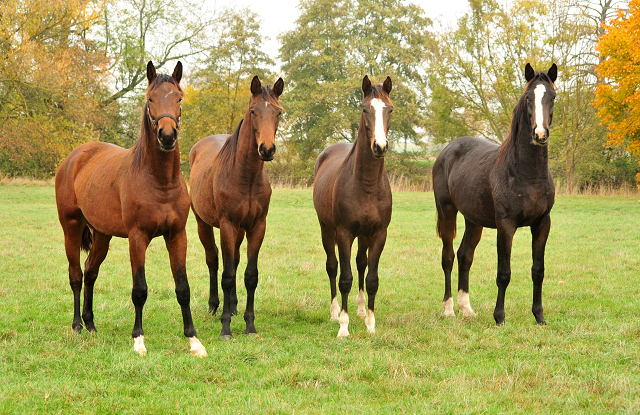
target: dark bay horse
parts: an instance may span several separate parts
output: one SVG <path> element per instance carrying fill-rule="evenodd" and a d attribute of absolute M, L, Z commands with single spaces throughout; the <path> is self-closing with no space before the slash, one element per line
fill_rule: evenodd
<path fill-rule="evenodd" d="M 388 76 L 382 85 L 373 86 L 366 75 L 362 84 L 363 97 L 361 118 L 357 138 L 353 144 L 340 143 L 330 146 L 321 153 L 316 161 L 313 197 L 320 224 L 323 246 L 327 256 L 326 266 L 331 288 L 331 318 L 340 322 L 338 337 L 345 337 L 349 335 L 348 329 L 349 319 L 347 311 L 348 296 L 352 285 L 351 252 L 354 239 L 358 237 L 358 247 L 356 261 L 359 279 L 359 290 L 356 300 L 358 308 L 357 315 L 365 318 L 365 324 L 370 334 L 375 332 L 374 302 L 378 287 L 378 263 L 385 244 L 392 211 L 392 195 L 384 163 L 384 156 L 388 149 L 387 135 L 393 105 L 389 97 L 392 87 L 392 81 Z M 336 289 L 338 262 L 335 251 L 336 243 L 339 251 L 340 265 L 339 287 L 343 306 L 338 305 Z M 365 311 L 365 298 L 364 294 L 365 272 L 367 266 L 366 286 L 369 308 Z"/>
<path fill-rule="evenodd" d="M 456 232 L 456 212 L 461 212 L 465 219 L 465 232 L 457 253 L 459 274 L 458 289 L 458 306 L 464 317 L 476 316 L 469 302 L 469 270 L 484 227 L 497 229 L 498 270 L 496 282 L 499 290 L 493 317 L 498 325 L 504 324 L 504 296 L 511 277 L 510 259 L 513 237 L 518 227 L 530 226 L 532 236 L 532 258 L 533 302 L 532 311 L 538 324 L 546 324 L 543 314 L 542 299 L 542 286 L 544 275 L 544 256 L 546 243 L 550 229 L 550 212 L 554 203 L 555 190 L 548 164 L 548 149 L 549 127 L 552 121 L 557 73 L 557 67 L 554 63 L 547 72 L 536 73 L 528 63 L 525 68 L 526 87 L 513 112 L 510 132 L 501 146 L 480 138 L 470 137 L 458 138 L 449 144 L 438 157 L 433 167 L 433 184 L 437 210 L 437 231 L 442 241 L 442 266 L 445 276 L 445 291 L 443 303 L 446 316 L 455 316 L 451 291 L 451 273 L 454 259 L 453 242 Z"/>
<path fill-rule="evenodd" d="M 236 273 L 239 261 L 239 249 L 246 232 L 248 261 L 244 278 L 247 295 L 247 304 L 244 316 L 247 334 L 255 333 L 254 296 L 258 281 L 258 255 L 265 233 L 267 215 L 272 191 L 264 167 L 264 162 L 272 160 L 276 152 L 275 137 L 282 109 L 279 103 L 279 96 L 283 93 L 284 83 L 281 77 L 272 87 L 262 86 L 257 76 L 251 82 L 251 98 L 244 117 L 233 134 L 209 136 L 199 141 L 190 152 L 191 173 L 190 177 L 191 205 L 197 221 L 199 237 L 204 247 L 210 278 L 209 312 L 215 314 L 219 305 L 217 280 L 218 264 L 218 249 L 214 239 L 213 226 L 220 229 L 223 269 L 221 283 L 224 297 L 223 305 L 221 338 L 231 339 L 230 323 L 232 314 L 237 314 Z"/>
<path fill-rule="evenodd" d="M 93 319 L 93 290 L 100 266 L 106 257 L 112 236 L 128 238 L 133 281 L 132 298 L 135 309 L 135 321 L 133 330 L 134 348 L 141 355 L 146 354 L 142 324 L 142 312 L 147 296 L 147 286 L 145 274 L 145 254 L 151 239 L 158 236 L 164 237 L 175 282 L 175 291 L 182 313 L 185 336 L 189 339 L 192 354 L 206 357 L 206 351 L 197 337 L 190 310 L 190 291 L 185 267 L 187 244 L 185 227 L 189 211 L 189 198 L 185 181 L 181 172 L 178 139 L 183 92 L 179 85 L 182 74 L 182 65 L 179 61 L 171 76 L 157 73 L 151 61 L 147 65 L 148 84 L 139 140 L 128 150 L 106 143 L 92 142 L 81 145 L 70 153 L 58 170 L 55 184 L 58 215 L 64 232 L 66 254 L 68 259 L 70 284 L 74 295 L 74 317 L 72 327 L 77 333 L 83 329 L 82 319 L 88 331 L 96 331 Z M 84 265 L 84 304 L 81 321 L 80 308 L 80 297 L 83 275 L 80 265 L 80 248 L 90 251 Z"/>

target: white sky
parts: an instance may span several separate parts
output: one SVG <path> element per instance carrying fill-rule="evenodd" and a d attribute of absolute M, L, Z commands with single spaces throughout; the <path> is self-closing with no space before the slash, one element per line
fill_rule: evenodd
<path fill-rule="evenodd" d="M 300 14 L 298 7 L 299 0 L 279 0 L 274 2 L 262 0 L 232 0 L 225 5 L 241 7 L 248 7 L 257 13 L 262 18 L 261 29 L 264 35 L 270 38 L 264 45 L 265 50 L 273 60 L 277 62 L 279 43 L 276 37 L 281 33 L 294 29 L 296 20 Z M 434 20 L 434 26 L 438 29 L 437 18 L 445 24 L 452 23 L 465 12 L 469 9 L 468 0 L 405 0 L 406 3 L 413 3 L 422 7 L 426 16 Z M 213 0 L 207 0 L 213 6 L 222 4 Z"/>

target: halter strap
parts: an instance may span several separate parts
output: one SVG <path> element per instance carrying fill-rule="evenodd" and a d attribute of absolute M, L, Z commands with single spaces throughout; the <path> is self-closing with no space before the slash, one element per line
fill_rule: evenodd
<path fill-rule="evenodd" d="M 161 114 L 154 120 L 151 115 L 150 112 L 148 104 L 147 105 L 147 113 L 148 117 L 154 128 L 158 126 L 157 125 L 160 119 L 166 117 L 171 118 L 176 124 L 176 129 L 179 130 L 180 128 L 180 117 L 178 117 L 178 119 L 173 115 L 169 113 L 165 113 Z"/>

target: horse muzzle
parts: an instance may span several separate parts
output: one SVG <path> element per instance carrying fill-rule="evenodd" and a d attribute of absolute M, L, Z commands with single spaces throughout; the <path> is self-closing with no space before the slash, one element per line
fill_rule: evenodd
<path fill-rule="evenodd" d="M 535 130 L 532 133 L 532 144 L 540 146 L 545 146 L 548 144 L 549 136 L 549 129 L 544 127 L 544 131 L 541 133 Z"/>
<path fill-rule="evenodd" d="M 268 150 L 264 144 L 265 143 L 261 143 L 258 149 L 259 154 L 260 158 L 264 161 L 272 161 L 276 152 L 276 146 L 274 143 Z"/>
<path fill-rule="evenodd" d="M 171 151 L 175 149 L 178 136 L 178 131 L 174 128 L 172 128 L 168 135 L 162 127 L 158 132 L 157 137 L 158 143 L 160 150 L 165 151 Z"/>
<path fill-rule="evenodd" d="M 380 145 L 376 142 L 374 142 L 372 146 L 373 155 L 378 158 L 383 158 L 386 154 L 388 150 L 389 147 L 388 143 L 387 143 L 382 146 Z"/>

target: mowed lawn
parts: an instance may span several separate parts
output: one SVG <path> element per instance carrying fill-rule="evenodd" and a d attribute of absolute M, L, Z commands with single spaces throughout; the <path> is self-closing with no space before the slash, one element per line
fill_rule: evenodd
<path fill-rule="evenodd" d="M 486 230 L 477 250 L 470 280 L 470 301 L 478 316 L 472 320 L 442 318 L 443 277 L 440 262 L 440 242 L 435 233 L 435 211 L 432 193 L 396 193 L 388 240 L 380 262 L 380 286 L 376 303 L 376 334 L 368 335 L 363 320 L 355 316 L 355 288 L 350 297 L 351 337 L 337 340 L 338 323 L 329 321 L 330 294 L 319 230 L 310 190 L 274 190 L 267 230 L 259 261 L 260 278 L 256 296 L 256 336 L 243 335 L 245 246 L 238 274 L 239 315 L 232 320 L 233 341 L 221 341 L 219 316 L 208 316 L 208 275 L 193 216 L 188 221 L 189 245 L 187 267 L 192 297 L 191 305 L 198 334 L 210 354 L 206 359 L 190 356 L 162 238 L 153 241 L 147 255 L 148 299 L 143 313 L 147 356 L 136 355 L 131 337 L 134 317 L 127 240 L 114 238 L 96 284 L 94 310 L 98 333 L 75 335 L 71 328 L 73 309 L 62 232 L 57 219 L 53 186 L 1 185 L 0 194 L 0 413 L 417 413 L 640 413 L 640 202 L 637 197 L 559 196 L 553 211 L 551 233 L 547 248 L 543 303 L 548 326 L 537 326 L 530 310 L 532 299 L 530 233 L 525 227 L 516 234 L 512 259 L 512 279 L 506 295 L 506 326 L 496 328 L 492 315 L 496 297 L 496 231 Z M 456 249 L 462 237 L 463 221 L 459 216 Z M 457 292 L 457 271 L 452 284 Z"/>

